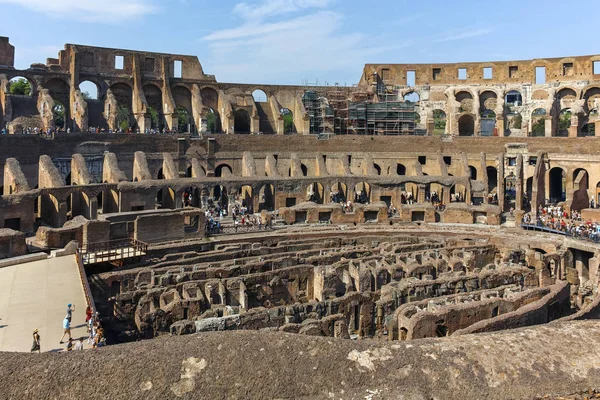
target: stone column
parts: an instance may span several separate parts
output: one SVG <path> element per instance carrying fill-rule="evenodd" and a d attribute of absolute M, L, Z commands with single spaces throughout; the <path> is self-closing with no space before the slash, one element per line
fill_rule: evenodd
<path fill-rule="evenodd" d="M 504 156 L 502 155 L 498 157 L 498 166 L 497 181 L 497 185 L 498 201 L 502 211 L 506 211 L 504 209 L 505 180 L 504 161 Z"/>
<path fill-rule="evenodd" d="M 417 203 L 422 204 L 426 203 L 425 202 L 425 199 L 426 185 L 424 184 L 419 184 L 418 187 Z"/>
<path fill-rule="evenodd" d="M 515 208 L 517 212 L 523 210 L 523 157 L 520 153 L 517 158 L 516 179 L 515 187 L 516 191 L 516 203 Z"/>
<path fill-rule="evenodd" d="M 548 116 L 545 120 L 545 136 L 548 137 L 552 137 L 553 127 L 553 118 L 552 116 Z"/>
<path fill-rule="evenodd" d="M 498 134 L 498 136 L 505 136 L 505 123 L 503 115 L 501 118 L 497 118 L 496 123 L 496 127 Z"/>

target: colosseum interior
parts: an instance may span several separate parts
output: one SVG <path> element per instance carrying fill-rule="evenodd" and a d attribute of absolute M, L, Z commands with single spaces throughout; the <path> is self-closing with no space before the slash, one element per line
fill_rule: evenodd
<path fill-rule="evenodd" d="M 502 399 L 587 393 L 600 388 L 599 284 L 600 278 L 600 143 L 595 137 L 600 131 L 600 55 L 504 62 L 445 64 L 366 64 L 355 86 L 281 86 L 222 83 L 205 73 L 197 57 L 66 44 L 56 57 L 22 70 L 14 69 L 14 48 L 6 37 L 0 38 L 0 125 L 6 134 L 0 136 L 0 282 L 8 279 L 1 272 L 48 257 L 74 260 L 73 273 L 89 307 L 99 314 L 108 347 L 69 359 L 76 378 L 98 373 L 117 382 L 101 390 L 110 398 L 238 398 L 319 398 Z M 0 398 L 18 398 L 24 384 L 36 399 L 61 392 L 44 372 L 57 360 L 50 344 L 36 360 L 14 353 L 0 353 Z M 10 297 L 0 295 L 0 350 L 11 334 Z M 29 82 L 29 93 L 12 95 L 11 87 L 18 77 Z M 79 87 L 85 81 L 97 87 L 97 99 L 90 98 Z M 73 399 L 88 393 L 84 386 L 72 389 Z M 147 369 L 149 351 L 160 361 Z M 223 378 L 240 374 L 233 385 Z M 32 290 L 25 281 L 19 294 Z M 261 378 L 269 385 L 252 384 Z"/>

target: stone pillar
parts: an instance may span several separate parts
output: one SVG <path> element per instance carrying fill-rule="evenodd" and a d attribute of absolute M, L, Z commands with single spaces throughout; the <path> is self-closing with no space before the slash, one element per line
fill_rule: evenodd
<path fill-rule="evenodd" d="M 422 204 L 426 203 L 425 202 L 425 199 L 426 185 L 424 184 L 419 184 L 418 187 L 417 203 Z"/>
<path fill-rule="evenodd" d="M 579 116 L 576 114 L 572 114 L 571 119 L 571 124 L 568 130 L 568 137 L 577 137 L 578 130 L 579 124 Z"/>
<path fill-rule="evenodd" d="M 98 206 L 98 202 L 96 197 L 93 197 L 89 198 L 89 204 L 88 213 L 89 213 L 86 217 L 91 220 L 93 220 L 97 219 Z"/>
<path fill-rule="evenodd" d="M 446 205 L 450 204 L 450 194 L 451 188 L 449 187 L 443 187 L 442 200 L 443 204 Z"/>
<path fill-rule="evenodd" d="M 498 157 L 498 168 L 497 185 L 498 199 L 499 205 L 504 212 L 504 207 L 505 181 L 504 160 L 504 156 L 502 155 Z"/>
<path fill-rule="evenodd" d="M 505 136 L 505 122 L 503 116 L 500 118 L 499 116 L 496 121 L 497 136 Z"/>
<path fill-rule="evenodd" d="M 548 116 L 545 120 L 545 136 L 548 137 L 552 137 L 553 127 L 553 118 L 552 116 Z"/>
<path fill-rule="evenodd" d="M 435 123 L 433 118 L 427 118 L 426 126 L 427 134 L 428 135 L 433 135 L 433 134 L 435 127 Z"/>
<path fill-rule="evenodd" d="M 516 191 L 516 201 L 515 210 L 519 211 L 523 210 L 523 157 L 520 153 L 517 158 L 516 179 L 515 187 Z"/>

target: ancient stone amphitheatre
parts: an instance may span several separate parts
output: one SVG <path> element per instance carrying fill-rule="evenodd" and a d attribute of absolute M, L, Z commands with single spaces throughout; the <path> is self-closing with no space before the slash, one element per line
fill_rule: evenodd
<path fill-rule="evenodd" d="M 600 142 L 594 136 L 600 132 L 600 55 L 485 63 L 387 65 L 366 64 L 356 86 L 280 86 L 223 83 L 205 72 L 197 57 L 66 44 L 56 57 L 22 70 L 14 69 L 14 48 L 6 37 L 0 38 L 0 127 L 0 161 L 3 167 L 0 217 L 0 399 L 131 398 L 473 399 L 593 398 L 600 387 L 599 259 Z M 66 302 L 77 304 L 73 317 L 74 335 L 86 336 L 84 309 L 98 313 L 107 346 L 66 354 L 58 343 Z M 35 328 L 40 330 L 42 354 L 28 354 Z M 86 80 L 97 86 L 97 98 L 88 98 L 79 87 Z M 15 94 L 16 82 L 30 89 Z"/>

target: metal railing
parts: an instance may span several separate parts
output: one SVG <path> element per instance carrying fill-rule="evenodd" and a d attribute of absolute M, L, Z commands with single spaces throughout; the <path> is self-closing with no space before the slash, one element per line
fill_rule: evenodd
<path fill-rule="evenodd" d="M 86 274 L 82 256 L 79 250 L 77 250 L 76 255 L 78 270 L 82 284 L 87 304 L 92 310 L 93 315 L 95 315 L 96 311 L 95 301 L 94 301 L 88 279 Z"/>
<path fill-rule="evenodd" d="M 263 225 L 262 226 L 256 225 L 230 225 L 222 226 L 222 225 L 210 227 L 208 223 L 206 226 L 206 236 L 222 235 L 243 233 L 250 232 L 254 232 L 272 230 L 272 227 Z"/>
<path fill-rule="evenodd" d="M 111 241 L 85 244 L 78 249 L 80 253 L 84 264 L 91 264 L 95 263 L 117 261 L 129 258 L 141 256 L 147 254 L 148 248 L 148 244 L 129 237 L 128 239 L 115 240 Z"/>
<path fill-rule="evenodd" d="M 600 243 L 600 234 L 593 232 L 587 234 L 583 233 L 582 234 L 572 233 L 568 231 L 564 231 L 551 228 L 544 226 L 529 224 L 521 224 L 521 229 L 543 232 L 565 236 L 574 239 L 595 243 Z"/>

